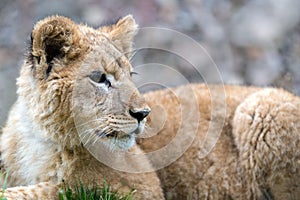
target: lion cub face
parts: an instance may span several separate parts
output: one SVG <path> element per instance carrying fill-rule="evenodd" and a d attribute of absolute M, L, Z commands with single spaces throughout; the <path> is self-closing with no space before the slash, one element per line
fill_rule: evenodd
<path fill-rule="evenodd" d="M 114 24 L 96 29 L 83 25 L 79 25 L 67 18 L 59 16 L 53 16 L 36 23 L 32 33 L 31 49 L 18 81 L 20 95 L 27 99 L 27 107 L 34 102 L 34 106 L 39 115 L 33 114 L 33 118 L 39 121 L 42 127 L 47 130 L 52 138 L 68 138 L 75 126 L 82 142 L 86 144 L 95 144 L 98 140 L 113 149 L 128 149 L 134 145 L 136 135 L 142 132 L 146 121 L 145 117 L 149 114 L 150 110 L 134 85 L 131 78 L 133 72 L 129 61 L 129 57 L 132 50 L 132 41 L 137 29 L 134 19 L 130 16 L 126 16 Z M 54 129 L 58 127 L 64 127 L 63 131 Z"/>

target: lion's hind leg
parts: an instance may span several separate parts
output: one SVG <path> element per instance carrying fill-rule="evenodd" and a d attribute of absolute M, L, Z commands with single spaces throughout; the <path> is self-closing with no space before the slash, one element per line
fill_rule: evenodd
<path fill-rule="evenodd" d="M 293 196 L 300 195 L 300 150 L 300 98 L 288 92 L 278 89 L 265 89 L 251 95 L 242 103 L 237 108 L 233 122 L 233 133 L 237 147 L 239 151 L 239 156 L 240 176 L 242 177 L 247 199 L 257 199 L 263 197 L 266 199 L 294 199 Z"/>

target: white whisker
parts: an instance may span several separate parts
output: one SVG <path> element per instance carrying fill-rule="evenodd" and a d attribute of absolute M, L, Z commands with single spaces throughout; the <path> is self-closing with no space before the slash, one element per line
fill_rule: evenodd
<path fill-rule="evenodd" d="M 107 119 L 103 118 L 96 118 L 98 119 L 91 120 L 81 124 L 75 126 L 78 128 L 79 128 L 90 123 L 95 122 L 101 122 L 102 123 L 107 121 Z"/>

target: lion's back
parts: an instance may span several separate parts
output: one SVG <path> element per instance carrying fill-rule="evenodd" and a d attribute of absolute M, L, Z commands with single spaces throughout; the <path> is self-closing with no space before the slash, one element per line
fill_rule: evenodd
<path fill-rule="evenodd" d="M 299 175 L 299 165 L 296 160 L 298 155 L 296 150 L 299 146 L 300 102 L 299 98 L 281 89 L 234 86 L 208 86 L 200 84 L 182 86 L 174 90 L 151 92 L 145 95 L 149 102 L 150 106 L 161 108 L 150 117 L 150 128 L 156 117 L 167 116 L 165 123 L 159 123 L 162 127 L 156 127 L 157 135 L 149 139 L 141 139 L 140 143 L 144 150 L 149 152 L 170 146 L 178 137 L 193 139 L 187 149 L 182 148 L 184 142 L 173 148 L 182 149 L 182 155 L 179 155 L 177 160 L 167 167 L 158 171 L 159 176 L 162 182 L 167 198 L 176 199 L 190 197 L 194 199 L 210 198 L 215 199 L 256 199 L 265 196 L 285 197 L 287 199 L 293 199 L 292 196 L 299 194 L 300 188 L 296 186 Z M 276 152 L 284 148 L 282 156 L 288 155 L 290 159 L 275 159 Z M 193 101 L 193 97 L 184 92 L 192 88 L 197 101 Z M 286 197 L 288 187 L 293 188 L 294 192 Z M 274 177 L 278 177 L 279 185 L 273 185 Z M 294 180 L 289 178 L 281 179 L 284 175 L 291 177 L 294 172 Z M 268 137 L 258 136 L 260 134 L 264 135 L 268 132 Z M 273 174 L 272 167 L 279 170 Z M 291 143 L 291 148 L 284 147 Z M 188 102 L 189 107 L 184 106 Z M 264 157 L 270 157 L 269 161 Z M 187 112 L 181 108 L 186 108 Z M 253 175 L 256 179 L 252 179 Z M 188 129 L 185 124 L 191 129 Z"/>

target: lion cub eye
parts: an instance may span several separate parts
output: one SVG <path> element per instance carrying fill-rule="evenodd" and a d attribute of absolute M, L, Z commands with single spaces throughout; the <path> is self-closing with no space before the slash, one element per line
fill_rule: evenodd
<path fill-rule="evenodd" d="M 96 83 L 100 83 L 104 84 L 108 87 L 111 87 L 111 83 L 107 78 L 105 74 L 100 72 L 101 71 L 93 71 L 89 76 L 90 79 Z"/>
<path fill-rule="evenodd" d="M 131 78 L 133 75 L 138 75 L 138 73 L 133 71 L 131 72 L 130 73 Z"/>

